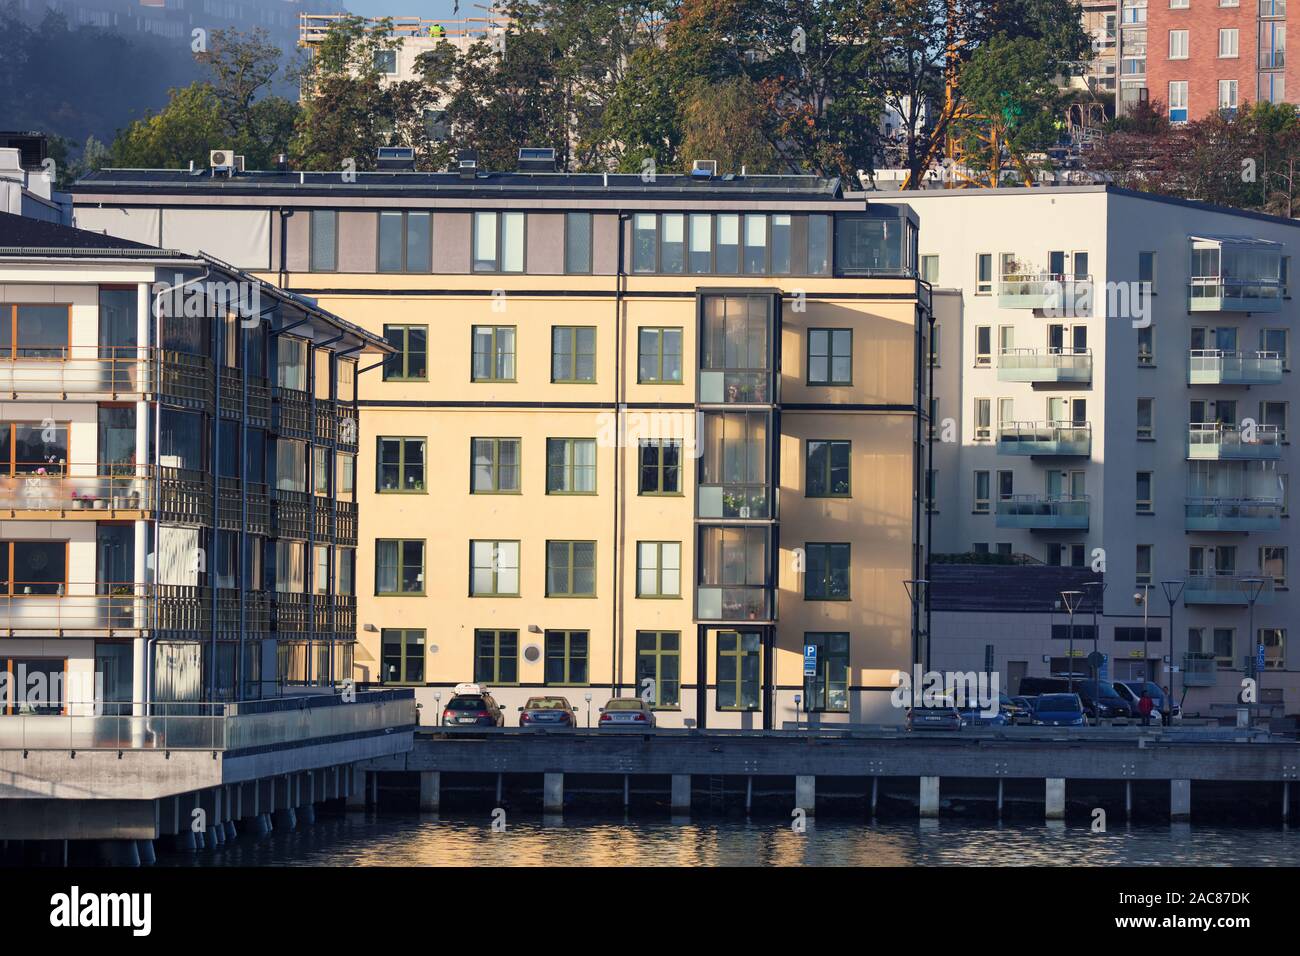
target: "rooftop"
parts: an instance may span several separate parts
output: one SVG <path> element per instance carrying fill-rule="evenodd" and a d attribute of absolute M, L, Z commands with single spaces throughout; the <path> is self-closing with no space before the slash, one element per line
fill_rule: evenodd
<path fill-rule="evenodd" d="M 88 252 L 125 251 L 156 255 L 170 254 L 144 244 L 104 234 L 8 213 L 0 213 L 0 254 L 33 253 L 74 255 Z"/>

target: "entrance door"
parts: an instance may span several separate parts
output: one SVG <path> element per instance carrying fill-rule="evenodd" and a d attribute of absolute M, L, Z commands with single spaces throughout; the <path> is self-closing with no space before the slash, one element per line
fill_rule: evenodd
<path fill-rule="evenodd" d="M 1021 679 L 1027 675 L 1027 661 L 1007 661 L 1008 696 L 1018 696 Z"/>

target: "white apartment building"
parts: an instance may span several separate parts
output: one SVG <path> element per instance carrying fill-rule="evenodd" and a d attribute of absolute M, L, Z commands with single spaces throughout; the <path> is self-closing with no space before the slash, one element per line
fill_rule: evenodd
<path fill-rule="evenodd" d="M 935 341 L 932 467 L 932 552 L 1024 554 L 1039 562 L 1105 570 L 1099 651 L 1108 655 L 1110 679 L 1149 677 L 1166 685 L 1173 660 L 1175 689 L 1192 713 L 1233 702 L 1260 656 L 1259 700 L 1300 707 L 1300 658 L 1287 645 L 1299 605 L 1290 587 L 1297 542 L 1288 500 L 1296 390 L 1290 360 L 1290 329 L 1296 313 L 1288 283 L 1290 258 L 1300 243 L 1300 222 L 1100 186 L 910 192 L 904 198 L 919 215 L 922 276 L 934 285 Z M 1033 622 L 1017 627 L 1017 661 L 997 650 L 999 670 L 1045 676 L 1062 668 L 1061 634 L 1040 607 Z M 978 639 L 980 659 L 994 632 L 970 614 L 968 626 L 933 634 L 933 666 L 942 669 L 962 638 Z M 1143 608 L 1134 598 L 1150 585 L 1146 653 L 1143 649 Z M 1091 595 L 1085 595 L 1075 623 L 1091 626 Z M 1041 647 L 1026 654 L 1026 627 L 1040 634 Z M 1176 594 L 1171 629 L 1164 581 Z"/>

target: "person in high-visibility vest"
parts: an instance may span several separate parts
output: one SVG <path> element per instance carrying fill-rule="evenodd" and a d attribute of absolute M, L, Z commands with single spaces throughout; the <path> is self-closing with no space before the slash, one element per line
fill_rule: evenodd
<path fill-rule="evenodd" d="M 429 35 L 432 37 L 439 38 L 445 36 L 445 28 L 440 24 L 434 24 L 429 29 Z"/>

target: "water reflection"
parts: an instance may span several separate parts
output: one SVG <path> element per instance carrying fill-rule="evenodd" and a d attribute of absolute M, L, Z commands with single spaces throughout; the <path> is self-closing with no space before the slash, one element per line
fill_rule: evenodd
<path fill-rule="evenodd" d="M 615 821 L 574 817 L 510 815 L 505 832 L 492 832 L 490 817 L 354 814 L 320 817 L 317 824 L 257 840 L 245 836 L 216 850 L 195 854 L 170 853 L 159 840 L 159 864 L 186 866 L 656 866 L 679 867 L 843 865 L 856 866 L 1141 865 L 1300 865 L 1300 838 L 1290 829 L 1188 826 L 1112 826 L 1107 833 L 1092 833 L 1088 826 L 1044 825 L 1032 826 L 935 820 L 889 823 L 809 820 L 805 834 L 797 834 L 782 820 Z"/>

